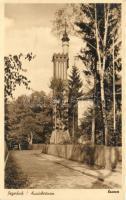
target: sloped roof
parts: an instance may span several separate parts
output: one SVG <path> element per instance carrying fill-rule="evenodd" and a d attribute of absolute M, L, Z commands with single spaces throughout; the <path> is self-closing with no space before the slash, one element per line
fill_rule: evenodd
<path fill-rule="evenodd" d="M 65 31 L 63 35 L 62 40 L 63 42 L 67 41 L 68 42 L 70 40 L 66 31 Z"/>

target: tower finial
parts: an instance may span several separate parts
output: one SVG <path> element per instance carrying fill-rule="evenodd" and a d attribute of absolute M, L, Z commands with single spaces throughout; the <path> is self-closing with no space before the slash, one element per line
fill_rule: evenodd
<path fill-rule="evenodd" d="M 65 27 L 63 28 L 65 28 L 62 39 L 62 43 L 63 51 L 64 54 L 68 54 L 69 40 L 70 40 L 66 31 L 67 24 L 66 21 L 66 17 L 65 20 L 65 25 L 64 23 Z"/>
<path fill-rule="evenodd" d="M 65 25 L 64 23 L 65 27 L 65 28 L 62 39 L 63 42 L 67 41 L 68 43 L 69 39 L 66 29 L 67 27 L 66 17 L 65 19 Z"/>

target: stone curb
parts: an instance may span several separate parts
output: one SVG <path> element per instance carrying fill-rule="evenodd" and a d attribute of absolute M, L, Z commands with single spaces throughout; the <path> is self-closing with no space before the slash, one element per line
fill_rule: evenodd
<path fill-rule="evenodd" d="M 56 163 L 68 168 L 81 173 L 82 174 L 89 176 L 96 179 L 101 182 L 107 185 L 111 188 L 121 188 L 121 185 L 117 184 L 116 182 L 104 180 L 104 175 L 102 174 L 106 171 L 106 175 L 108 176 L 110 174 L 115 173 L 117 172 L 113 172 L 109 170 L 104 170 L 105 169 L 97 170 L 95 171 L 91 169 L 87 169 L 83 164 L 79 163 L 76 162 L 71 160 L 67 160 L 63 158 L 56 157 L 52 155 L 44 154 L 42 152 L 41 157 L 43 157 Z M 69 162 L 73 162 L 74 164 L 83 165 L 79 167 L 75 166 L 72 166 L 71 163 L 67 163 Z M 99 172 L 99 177 L 98 175 Z M 81 168 L 82 167 L 84 168 Z"/>

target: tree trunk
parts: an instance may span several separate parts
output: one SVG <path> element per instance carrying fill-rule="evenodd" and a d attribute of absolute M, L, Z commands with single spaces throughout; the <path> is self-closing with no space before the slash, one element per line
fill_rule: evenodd
<path fill-rule="evenodd" d="M 92 124 L 92 132 L 91 139 L 92 145 L 95 145 L 95 119 L 96 109 L 95 111 L 96 107 L 96 96 L 95 98 L 96 94 L 96 74 L 95 72 L 94 79 L 94 92 L 93 105 L 93 111 Z"/>
<path fill-rule="evenodd" d="M 103 53 L 101 52 L 100 45 L 100 40 L 99 36 L 100 34 L 98 28 L 97 13 L 96 4 L 95 6 L 95 23 L 96 43 L 97 49 L 98 61 L 97 70 L 99 74 L 100 78 L 100 85 L 101 101 L 101 105 L 103 120 L 104 128 L 103 133 L 104 131 L 104 144 L 107 145 L 108 143 L 108 130 L 107 117 L 106 112 L 105 97 L 104 80 L 104 76 L 106 60 L 105 50 L 106 50 L 107 33 L 108 27 L 108 18 L 109 8 L 104 9 L 105 15 L 105 30 L 103 44 Z"/>
<path fill-rule="evenodd" d="M 114 38 L 113 41 L 113 129 L 115 130 L 113 130 L 115 138 L 115 147 L 117 142 L 116 137 L 116 97 L 115 88 L 116 90 L 115 85 L 115 64 L 114 59 L 115 61 L 114 50 Z"/>
<path fill-rule="evenodd" d="M 92 145 L 95 145 L 95 105 L 93 101 L 93 111 L 92 124 L 92 130 L 91 139 Z"/>
<path fill-rule="evenodd" d="M 105 98 L 105 94 L 104 81 L 104 77 L 106 62 L 106 47 L 107 39 L 108 27 L 108 23 L 109 9 L 109 5 L 105 5 L 104 3 L 104 12 L 105 18 L 104 16 L 105 22 L 105 30 L 103 44 L 103 64 L 102 69 L 100 74 L 100 78 L 101 92 L 101 102 L 103 115 L 104 131 L 104 139 L 105 141 L 104 140 L 105 145 L 108 145 L 108 126 L 107 119 Z"/>
<path fill-rule="evenodd" d="M 102 114 L 103 117 L 104 131 L 103 130 L 104 134 L 104 143 L 107 147 L 108 143 L 108 126 L 106 112 L 105 98 L 104 83 L 104 78 L 103 73 L 100 73 L 100 85 L 101 99 Z"/>
<path fill-rule="evenodd" d="M 33 143 L 33 133 L 31 131 L 30 136 L 29 144 L 32 145 Z"/>
<path fill-rule="evenodd" d="M 76 103 L 74 107 L 74 124 L 75 134 L 75 138 L 77 136 L 78 128 L 78 103 Z"/>

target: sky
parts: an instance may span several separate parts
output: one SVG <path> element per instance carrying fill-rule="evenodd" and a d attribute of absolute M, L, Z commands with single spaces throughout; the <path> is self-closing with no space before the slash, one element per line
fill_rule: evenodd
<path fill-rule="evenodd" d="M 53 53 L 57 53 L 62 52 L 62 45 L 61 40 L 54 36 L 51 30 L 53 25 L 52 20 L 54 19 L 55 15 L 54 15 L 58 8 L 62 8 L 65 4 L 5 4 L 5 55 L 22 53 L 25 54 L 29 52 L 33 52 L 36 56 L 34 60 L 29 63 L 23 63 L 23 68 L 27 69 L 26 75 L 31 81 L 31 88 L 35 91 L 44 91 L 48 94 L 50 91 L 49 86 L 50 80 L 53 74 L 53 66 L 52 59 Z M 74 57 L 79 51 L 83 45 L 83 41 L 79 38 L 74 36 L 70 36 L 69 56 L 70 64 L 69 73 L 71 69 L 74 62 Z M 30 94 L 31 91 L 26 90 L 24 86 L 20 86 L 15 91 L 14 96 L 16 99 L 19 95 L 26 94 Z M 78 63 L 80 72 L 82 72 L 83 66 L 81 62 Z M 82 73 L 81 74 L 83 79 Z"/>

